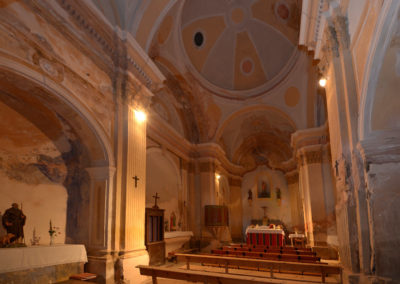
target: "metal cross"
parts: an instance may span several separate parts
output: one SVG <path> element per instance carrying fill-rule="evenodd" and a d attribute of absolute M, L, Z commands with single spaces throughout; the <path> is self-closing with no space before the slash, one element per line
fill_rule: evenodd
<path fill-rule="evenodd" d="M 137 188 L 137 183 L 139 179 L 136 175 L 132 178 L 135 180 L 135 188 Z"/>
<path fill-rule="evenodd" d="M 155 200 L 155 206 L 154 204 L 153 208 L 158 208 L 157 203 L 157 199 L 161 198 L 159 197 L 157 191 L 154 197 L 153 195 L 153 197 Z"/>

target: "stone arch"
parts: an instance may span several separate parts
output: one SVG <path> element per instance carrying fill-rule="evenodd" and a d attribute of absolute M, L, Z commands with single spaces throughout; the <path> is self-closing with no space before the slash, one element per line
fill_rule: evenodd
<path fill-rule="evenodd" d="M 400 2 L 396 1 L 388 1 L 384 3 L 375 29 L 368 56 L 363 80 L 363 84 L 361 88 L 360 108 L 359 125 L 359 136 L 361 141 L 371 135 L 373 119 L 373 109 L 377 101 L 377 87 L 384 60 L 394 34 L 398 28 L 398 13 L 400 5 Z"/>
<path fill-rule="evenodd" d="M 90 111 L 80 100 L 62 86 L 27 66 L 5 58 L 1 58 L 0 70 L 1 84 L 0 101 L 30 122 L 46 136 L 54 145 L 60 153 L 57 162 L 65 166 L 65 177 L 61 180 L 54 180 L 57 172 L 49 166 L 52 160 L 46 156 L 35 166 L 48 178 L 50 183 L 58 182 L 67 192 L 66 210 L 65 243 L 83 243 L 91 247 L 106 248 L 110 246 L 111 238 L 111 225 L 107 221 L 112 209 L 111 200 L 113 183 L 111 177 L 114 171 L 114 157 L 111 145 L 104 130 Z M 88 169 L 97 169 L 95 174 Z M 105 174 L 98 175 L 102 170 Z"/>

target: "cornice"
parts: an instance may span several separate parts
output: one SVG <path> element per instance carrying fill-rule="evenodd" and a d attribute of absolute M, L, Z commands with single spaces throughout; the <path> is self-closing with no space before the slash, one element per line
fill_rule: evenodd
<path fill-rule="evenodd" d="M 236 165 L 228 160 L 224 151 L 218 144 L 212 143 L 192 144 L 178 133 L 178 132 L 165 122 L 156 114 L 153 114 L 149 119 L 147 126 L 147 135 L 153 140 L 168 148 L 171 151 L 177 155 L 188 161 L 213 161 L 219 167 L 221 167 L 227 171 L 228 175 L 237 176 L 242 176 L 246 170 L 242 166 Z"/>
<path fill-rule="evenodd" d="M 103 69 L 112 77 L 114 69 L 123 65 L 121 60 L 128 63 L 126 67 L 128 72 L 132 72 L 138 79 L 141 83 L 151 90 L 158 89 L 165 79 L 160 71 L 148 56 L 131 36 L 117 27 L 113 27 L 90 1 L 66 0 L 49 1 L 37 0 L 32 2 L 31 6 L 36 10 L 40 10 L 44 17 L 77 45 L 79 49 L 90 57 Z M 127 51 L 122 52 L 123 48 Z"/>
<path fill-rule="evenodd" d="M 315 128 L 310 128 L 302 130 L 299 130 L 293 133 L 291 137 L 291 145 L 295 152 L 299 150 L 298 149 L 302 148 L 306 146 L 326 144 L 329 142 L 328 129 L 327 123 L 326 122 L 323 126 Z"/>

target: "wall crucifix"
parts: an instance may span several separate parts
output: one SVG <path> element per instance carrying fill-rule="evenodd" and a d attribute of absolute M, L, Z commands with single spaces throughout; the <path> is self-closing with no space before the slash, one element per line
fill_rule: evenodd
<path fill-rule="evenodd" d="M 135 180 L 135 188 L 137 188 L 137 183 L 139 179 L 136 175 L 132 178 Z"/>
<path fill-rule="evenodd" d="M 155 205 L 152 207 L 157 209 L 158 207 L 157 203 L 157 199 L 161 198 L 159 197 L 157 191 L 154 197 L 153 195 L 153 197 L 155 200 Z"/>

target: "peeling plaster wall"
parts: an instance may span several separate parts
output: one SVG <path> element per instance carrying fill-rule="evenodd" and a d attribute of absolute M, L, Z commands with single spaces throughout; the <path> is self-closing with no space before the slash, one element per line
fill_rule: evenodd
<path fill-rule="evenodd" d="M 50 24 L 38 13 L 32 13 L 29 6 L 23 3 L 14 1 L 9 1 L 1 7 L 0 22 L 0 37 L 2 44 L 0 52 L 0 56 L 5 56 L 14 59 L 25 68 L 31 69 L 44 75 L 49 84 L 54 82 L 69 91 L 80 101 L 91 110 L 109 136 L 111 136 L 114 108 L 111 78 L 91 59 L 87 56 L 71 41 L 54 26 Z"/>
<path fill-rule="evenodd" d="M 291 215 L 290 194 L 284 174 L 282 172 L 269 169 L 265 166 L 261 166 L 254 171 L 246 174 L 243 178 L 242 185 L 243 230 L 243 234 L 247 227 L 251 224 L 251 220 L 254 219 L 262 220 L 264 213 L 262 206 L 267 206 L 267 218 L 275 220 L 280 220 L 286 225 L 288 229 L 291 229 L 292 225 Z M 257 188 L 259 179 L 269 181 L 271 192 L 271 198 L 257 198 Z M 251 189 L 253 198 L 251 205 L 249 205 L 248 194 L 249 189 Z M 278 200 L 276 196 L 276 188 L 280 188 L 281 192 L 281 200 Z"/>
<path fill-rule="evenodd" d="M 399 224 L 400 216 L 400 192 L 399 190 L 400 178 L 399 174 L 400 170 L 400 163 L 389 163 L 385 164 L 371 164 L 367 179 L 370 201 L 371 203 L 372 223 L 374 234 L 373 240 L 374 244 L 375 270 L 379 276 L 392 277 L 395 281 L 400 281 L 400 275 L 399 271 L 400 263 L 399 251 L 400 245 L 400 228 Z"/>
<path fill-rule="evenodd" d="M 40 244 L 48 244 L 50 240 L 48 231 L 50 218 L 60 234 L 55 239 L 55 243 L 65 243 L 66 233 L 67 203 L 68 194 L 67 189 L 63 184 L 67 176 L 67 168 L 61 156 L 62 154 L 48 137 L 26 119 L 6 105 L 0 102 L 0 197 L 0 212 L 3 213 L 15 202 L 22 206 L 23 211 L 27 218 L 24 228 L 25 241 L 28 246 L 33 235 L 33 229 L 40 240 Z M 0 236 L 5 233 L 3 227 Z"/>

